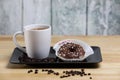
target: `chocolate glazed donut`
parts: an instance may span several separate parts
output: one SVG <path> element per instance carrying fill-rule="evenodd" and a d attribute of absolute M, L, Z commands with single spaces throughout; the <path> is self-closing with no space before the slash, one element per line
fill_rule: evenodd
<path fill-rule="evenodd" d="M 72 43 L 67 43 L 63 45 L 62 45 L 58 51 L 59 54 L 58 55 L 64 58 L 69 59 L 77 59 L 81 57 L 82 56 L 84 56 L 85 52 L 83 48 L 83 47 L 78 44 Z"/>

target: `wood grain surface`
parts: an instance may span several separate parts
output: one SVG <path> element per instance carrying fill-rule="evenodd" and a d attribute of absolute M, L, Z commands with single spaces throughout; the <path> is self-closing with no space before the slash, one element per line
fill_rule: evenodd
<path fill-rule="evenodd" d="M 102 49 L 101 50 L 103 61 L 100 63 L 98 68 L 85 68 L 85 72 L 87 73 L 91 73 L 92 80 L 120 80 L 120 36 L 52 36 L 52 41 L 51 45 L 54 45 L 57 41 L 70 38 L 75 39 L 83 40 L 84 41 L 90 45 L 93 46 L 98 46 Z M 10 65 L 9 60 L 15 47 L 12 40 L 12 36 L 0 36 L 0 80 L 61 80 L 61 78 L 58 76 L 52 75 L 54 74 L 47 75 L 47 73 L 43 73 L 41 70 L 41 68 L 37 68 L 39 71 L 39 73 L 37 74 L 31 73 L 29 74 L 27 73 L 29 69 L 35 70 L 36 68 L 33 68 L 25 65 L 11 64 Z M 69 80 L 67 79 L 74 80 L 90 80 L 89 77 L 90 76 L 79 77 L 81 76 L 72 76 L 70 77 L 62 79 L 64 80 Z M 62 71 L 65 70 L 81 70 L 81 68 L 61 69 L 51 68 L 55 71 L 60 73 L 60 75 L 63 75 Z M 18 39 L 19 43 L 23 45 L 24 45 L 23 37 L 19 36 Z"/>

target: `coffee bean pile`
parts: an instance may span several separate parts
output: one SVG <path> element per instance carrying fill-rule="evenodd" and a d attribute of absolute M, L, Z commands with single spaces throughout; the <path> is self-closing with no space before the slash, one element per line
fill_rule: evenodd
<path fill-rule="evenodd" d="M 90 74 L 92 73 L 85 73 L 84 69 L 81 69 L 81 71 L 75 71 L 77 70 L 73 71 L 74 70 L 67 71 L 63 71 L 64 75 L 60 76 L 60 78 L 64 78 L 77 75 L 77 76 L 81 76 L 81 77 L 89 75 L 88 76 L 92 75 Z"/>
<path fill-rule="evenodd" d="M 36 74 L 38 74 L 38 70 L 36 68 L 35 73 Z"/>
<path fill-rule="evenodd" d="M 63 44 L 58 51 L 58 55 L 64 58 L 69 59 L 76 59 L 80 58 L 84 56 L 85 52 L 83 48 L 83 47 L 78 44 L 72 43 L 65 43 L 67 44 Z"/>
<path fill-rule="evenodd" d="M 33 72 L 33 70 L 28 70 L 28 74 L 29 73 Z"/>
<path fill-rule="evenodd" d="M 42 69 L 42 72 L 47 72 L 48 75 L 53 74 L 57 76 L 59 76 L 59 74 L 61 79 L 62 78 L 66 78 L 72 76 L 80 76 L 81 77 L 86 76 L 90 76 L 92 74 L 90 73 L 85 73 L 85 70 L 83 69 L 81 69 L 81 71 L 72 70 L 68 71 L 63 71 L 63 75 L 60 75 L 61 74 L 58 72 L 53 71 L 55 70 L 49 69 Z M 28 73 L 34 72 L 34 74 L 38 74 L 38 69 L 33 70 L 35 71 L 31 70 L 28 70 Z M 89 77 L 89 79 L 92 79 L 92 77 Z"/>
<path fill-rule="evenodd" d="M 22 63 L 25 62 L 25 63 L 29 62 L 31 63 L 34 62 L 32 63 L 43 62 L 41 63 L 48 62 L 55 62 L 57 60 L 54 58 L 48 58 L 40 59 L 30 58 L 26 55 L 25 54 L 19 57 L 19 61 Z"/>
<path fill-rule="evenodd" d="M 59 72 L 56 72 L 50 69 L 51 70 L 46 69 L 42 69 L 42 72 L 47 72 L 47 74 L 50 74 L 59 75 Z"/>
<path fill-rule="evenodd" d="M 34 74 L 38 74 L 38 69 L 35 69 Z M 28 74 L 29 73 L 33 72 L 33 70 L 28 70 Z"/>

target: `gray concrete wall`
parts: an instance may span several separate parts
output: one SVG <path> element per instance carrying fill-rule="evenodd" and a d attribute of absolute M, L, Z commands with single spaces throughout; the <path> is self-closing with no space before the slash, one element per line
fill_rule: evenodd
<path fill-rule="evenodd" d="M 0 0 L 0 35 L 12 35 L 17 31 L 22 30 L 22 27 L 25 25 L 36 23 L 46 24 L 50 24 L 52 27 L 52 34 L 57 35 L 119 35 L 120 33 L 120 0 Z"/>

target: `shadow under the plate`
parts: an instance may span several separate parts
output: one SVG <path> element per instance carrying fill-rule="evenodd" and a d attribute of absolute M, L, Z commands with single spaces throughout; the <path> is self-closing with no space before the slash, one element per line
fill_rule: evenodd
<path fill-rule="evenodd" d="M 100 64 L 99 63 L 95 64 L 94 63 L 84 64 L 78 64 L 80 65 L 74 64 L 75 65 L 71 64 L 73 65 L 68 64 L 64 65 L 61 64 L 61 65 L 56 64 L 52 63 L 55 65 L 50 65 L 46 64 L 48 65 L 44 64 L 31 64 L 33 65 L 29 64 L 28 65 L 24 64 L 14 64 L 8 63 L 6 67 L 10 69 L 23 69 L 36 68 L 54 68 L 59 69 L 66 68 L 70 69 L 68 68 L 77 68 L 75 69 L 80 68 L 87 68 L 85 69 L 89 68 L 87 69 L 99 68 L 100 66 Z"/>

